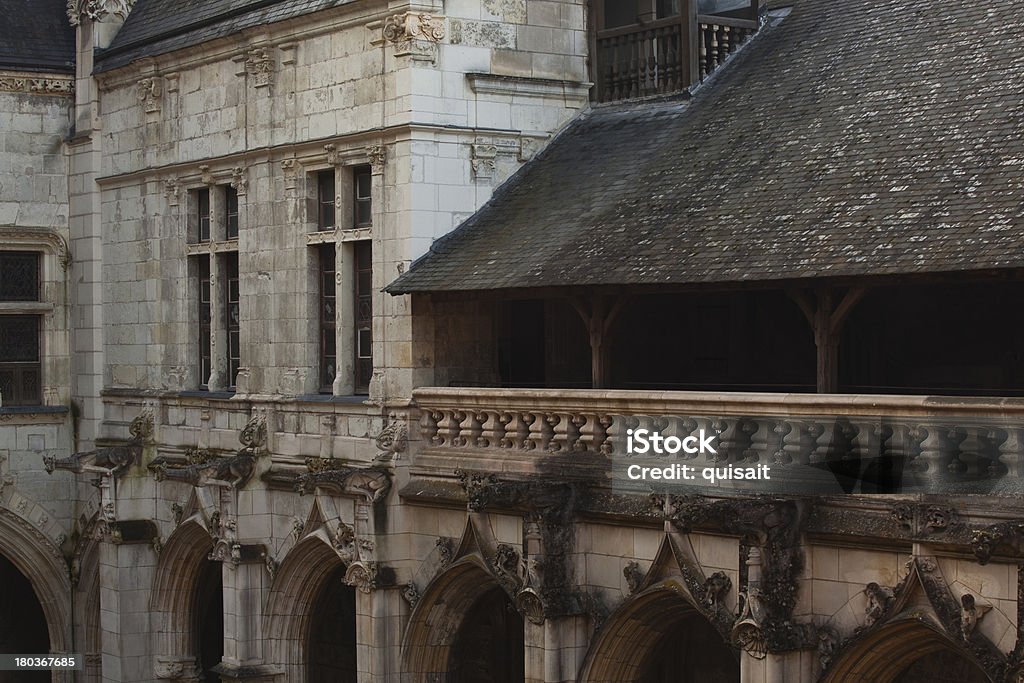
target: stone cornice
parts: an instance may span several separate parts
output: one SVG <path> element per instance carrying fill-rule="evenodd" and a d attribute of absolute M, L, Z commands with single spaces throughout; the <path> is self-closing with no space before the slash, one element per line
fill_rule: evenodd
<path fill-rule="evenodd" d="M 118 16 L 123 20 L 127 18 L 136 0 L 67 0 L 67 15 L 71 26 L 78 26 L 84 18 L 93 21 L 101 21 L 110 14 Z"/>

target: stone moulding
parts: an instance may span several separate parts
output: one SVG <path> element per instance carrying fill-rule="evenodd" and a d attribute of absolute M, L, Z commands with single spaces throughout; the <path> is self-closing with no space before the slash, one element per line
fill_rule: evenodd
<path fill-rule="evenodd" d="M 481 94 L 509 95 L 530 97 L 584 99 L 588 96 L 592 83 L 557 79 L 501 75 L 486 73 L 467 73 L 466 78 L 473 92 Z"/>

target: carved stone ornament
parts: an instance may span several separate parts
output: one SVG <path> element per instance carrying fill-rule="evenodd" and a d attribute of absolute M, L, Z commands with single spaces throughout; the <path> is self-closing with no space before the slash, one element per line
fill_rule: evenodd
<path fill-rule="evenodd" d="M 709 609 L 715 609 L 729 593 L 732 588 L 732 582 L 729 576 L 724 573 L 719 571 L 714 573 L 705 580 L 704 587 L 704 596 L 702 601 L 705 607 Z"/>
<path fill-rule="evenodd" d="M 383 27 L 383 38 L 392 43 L 399 43 L 411 40 L 425 40 L 435 42 L 441 41 L 445 36 L 444 19 L 427 13 L 408 12 L 389 16 L 385 21 Z"/>
<path fill-rule="evenodd" d="M 252 417 L 241 431 L 239 437 L 239 441 L 243 445 L 244 449 L 254 455 L 263 449 L 267 442 L 267 425 L 265 416 L 258 414 Z"/>
<path fill-rule="evenodd" d="M 387 156 L 387 148 L 383 145 L 373 145 L 367 148 L 367 154 L 371 167 L 371 172 L 375 174 L 382 172 Z"/>
<path fill-rule="evenodd" d="M 138 444 L 146 443 L 152 437 L 154 429 L 154 416 L 151 410 L 142 410 L 132 421 L 129 427 L 132 442 Z"/>
<path fill-rule="evenodd" d="M 397 419 L 395 415 L 391 414 L 389 423 L 375 438 L 376 447 L 382 452 L 374 459 L 387 461 L 400 459 L 402 453 L 406 451 L 408 444 L 408 430 L 404 420 Z"/>
<path fill-rule="evenodd" d="M 147 77 L 139 80 L 137 84 L 137 98 L 146 113 L 157 113 L 161 110 L 162 87 L 160 77 Z"/>
<path fill-rule="evenodd" d="M 496 165 L 497 149 L 496 145 L 476 143 L 472 145 L 472 156 L 471 163 L 474 177 L 479 180 L 492 180 L 496 172 Z"/>
<path fill-rule="evenodd" d="M 634 593 L 638 591 L 644 578 L 644 573 L 640 568 L 639 564 L 634 561 L 630 561 L 625 566 L 623 570 L 623 574 L 627 584 L 630 594 Z"/>
<path fill-rule="evenodd" d="M 1019 553 L 1024 539 L 1024 521 L 1014 520 L 995 524 L 973 532 L 971 538 L 972 549 L 980 564 L 985 565 L 1000 546 L 1004 545 Z"/>
<path fill-rule="evenodd" d="M 436 544 L 440 564 L 442 568 L 446 567 L 452 562 L 454 555 L 451 539 L 444 537 L 438 537 Z"/>
<path fill-rule="evenodd" d="M 833 660 L 838 649 L 839 649 L 841 640 L 838 632 L 832 625 L 827 625 L 819 628 L 817 633 L 818 637 L 817 653 L 822 672 L 827 670 Z"/>
<path fill-rule="evenodd" d="M 274 62 L 269 52 L 266 48 L 258 48 L 248 52 L 245 64 L 246 71 L 253 76 L 253 85 L 258 88 L 270 86 L 274 71 Z"/>
<path fill-rule="evenodd" d="M 67 0 L 67 16 L 72 26 L 78 26 L 84 18 L 94 21 L 100 21 L 110 14 L 118 15 L 122 20 L 126 19 L 136 0 Z"/>
<path fill-rule="evenodd" d="M 247 169 L 244 167 L 234 167 L 232 170 L 232 175 L 231 186 L 235 189 L 238 196 L 243 196 L 247 194 L 248 182 Z"/>
<path fill-rule="evenodd" d="M 401 594 L 403 599 L 409 604 L 410 608 L 415 608 L 421 598 L 420 592 L 415 584 L 410 580 L 402 589 Z"/>
<path fill-rule="evenodd" d="M 747 593 L 741 594 L 743 606 L 740 616 L 733 628 L 731 634 L 731 639 L 735 646 L 743 650 L 756 659 L 764 659 L 768 652 L 768 645 L 766 636 L 763 626 L 766 616 L 760 590 L 756 588 L 750 588 Z"/>
<path fill-rule="evenodd" d="M 872 581 L 865 586 L 864 593 L 867 599 L 867 604 L 865 608 L 866 620 L 867 626 L 871 626 L 885 616 L 888 611 L 894 602 L 895 598 L 894 590 L 890 587 L 884 586 Z"/>
<path fill-rule="evenodd" d="M 368 594 L 374 591 L 378 586 L 378 575 L 379 573 L 377 563 L 373 562 L 355 562 L 350 565 L 346 572 L 344 580 L 347 585 L 352 586 L 361 592 Z"/>

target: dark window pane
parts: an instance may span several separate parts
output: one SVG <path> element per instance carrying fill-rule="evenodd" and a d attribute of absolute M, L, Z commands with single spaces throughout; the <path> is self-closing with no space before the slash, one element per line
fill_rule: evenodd
<path fill-rule="evenodd" d="M 317 177 L 318 229 L 323 230 L 334 229 L 336 223 L 335 218 L 335 204 L 336 200 L 335 185 L 335 174 L 333 170 L 318 172 Z"/>
<path fill-rule="evenodd" d="M 240 363 L 240 351 L 239 336 L 240 332 L 239 261 L 237 252 L 223 255 L 224 276 L 226 285 L 225 290 L 225 311 L 228 342 L 226 346 L 228 375 L 228 385 L 233 388 Z"/>
<path fill-rule="evenodd" d="M 209 241 L 211 237 L 210 230 L 210 196 L 208 188 L 195 190 L 195 200 L 197 216 L 198 234 L 198 240 L 202 242 Z"/>
<path fill-rule="evenodd" d="M 225 186 L 225 217 L 226 235 L 227 239 L 233 239 L 238 237 L 239 223 L 239 206 L 237 190 L 231 186 Z"/>
<path fill-rule="evenodd" d="M 354 219 L 356 227 L 362 227 L 369 226 L 372 222 L 372 204 L 371 200 L 372 178 L 369 167 L 360 167 L 354 171 L 354 208 L 355 214 Z"/>
<path fill-rule="evenodd" d="M 39 340 L 41 320 L 39 316 L 0 316 L 0 389 L 4 405 L 12 406 L 21 405 L 39 405 L 41 401 L 41 370 Z"/>
<path fill-rule="evenodd" d="M 199 289 L 198 315 L 199 319 L 198 341 L 199 351 L 199 382 L 202 387 L 208 386 L 212 368 L 211 345 L 211 296 L 210 265 L 209 256 L 198 257 L 197 266 L 197 273 Z"/>
<path fill-rule="evenodd" d="M 320 317 L 320 391 L 326 393 L 332 392 L 337 369 L 336 354 L 336 318 L 337 314 L 335 278 L 336 270 L 336 253 L 334 244 L 320 245 L 317 253 L 318 261 L 320 287 L 318 292 Z"/>
<path fill-rule="evenodd" d="M 356 393 L 367 393 L 373 367 L 372 358 L 372 249 L 370 241 L 355 242 L 355 279 L 353 292 L 356 315 L 355 361 L 356 375 L 354 382 Z"/>
<path fill-rule="evenodd" d="M 0 362 L 36 362 L 40 361 L 39 352 L 39 316 L 0 316 Z"/>
<path fill-rule="evenodd" d="M 40 274 L 39 270 L 40 254 L 33 252 L 0 251 L 0 301 L 38 301 L 40 297 Z"/>

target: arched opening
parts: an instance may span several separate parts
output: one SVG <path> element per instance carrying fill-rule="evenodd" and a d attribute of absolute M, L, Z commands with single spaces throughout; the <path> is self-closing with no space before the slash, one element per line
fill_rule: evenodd
<path fill-rule="evenodd" d="M 347 683 L 356 681 L 358 669 L 355 589 L 343 583 L 347 567 L 332 547 L 315 533 L 304 539 L 289 551 L 276 575 L 268 600 L 264 634 L 271 647 L 270 659 L 284 672 L 284 679 L 292 683 Z"/>
<path fill-rule="evenodd" d="M 43 655 L 50 652 L 50 643 L 47 623 L 42 606 L 34 591 L 28 578 L 23 574 L 4 556 L 0 555 L 0 648 L 0 652 Z M 0 683 L 48 683 L 52 675 L 46 671 L 27 672 L 0 672 Z"/>
<path fill-rule="evenodd" d="M 891 623 L 857 643 L 833 664 L 822 679 L 824 683 L 859 683 L 863 681 L 878 683 L 990 683 L 990 678 L 957 643 L 933 626 L 917 618 L 906 618 Z"/>
<path fill-rule="evenodd" d="M 525 666 L 524 623 L 504 591 L 486 569 L 480 557 L 472 556 L 459 560 L 431 582 L 412 614 L 403 642 L 403 670 L 410 682 L 448 680 L 457 683 L 518 682 L 523 680 Z"/>
<path fill-rule="evenodd" d="M 172 669 L 180 666 L 186 675 L 205 681 L 219 681 L 219 677 L 209 671 L 220 661 L 223 651 L 223 613 L 222 564 L 208 559 L 213 546 L 213 539 L 198 517 L 192 517 L 181 524 L 170 536 L 160 555 L 153 586 L 151 605 L 154 620 L 155 648 L 158 662 L 164 662 Z"/>
<path fill-rule="evenodd" d="M 682 597 L 682 587 L 670 581 L 650 589 L 627 602 L 614 613 L 592 645 L 579 679 L 582 683 L 734 683 L 740 680 L 739 655 L 697 610 Z"/>
<path fill-rule="evenodd" d="M 223 656 L 224 630 L 222 569 L 221 563 L 205 559 L 203 564 L 195 592 L 193 613 L 195 617 L 193 631 L 202 680 L 212 683 L 220 683 L 220 676 L 211 670 L 220 663 Z"/>
<path fill-rule="evenodd" d="M 355 588 L 344 584 L 345 565 L 339 564 L 323 581 L 313 605 L 308 636 L 308 650 L 307 679 L 309 683 L 355 683 L 357 676 L 355 615 L 356 607 Z"/>
<path fill-rule="evenodd" d="M 524 625 L 522 619 L 503 590 L 495 587 L 476 600 L 460 626 L 452 650 L 450 665 L 453 683 L 518 683 L 524 679 Z"/>

